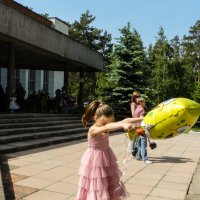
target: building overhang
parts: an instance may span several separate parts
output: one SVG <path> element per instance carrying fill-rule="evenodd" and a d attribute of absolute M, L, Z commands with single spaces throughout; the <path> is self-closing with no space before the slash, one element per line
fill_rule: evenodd
<path fill-rule="evenodd" d="M 13 43 L 15 46 L 15 64 L 16 68 L 34 69 L 47 70 L 64 71 L 62 70 L 77 71 L 83 71 L 88 72 L 93 71 L 99 71 L 103 69 L 103 56 L 98 52 L 77 41 L 62 33 L 56 30 L 50 26 L 44 23 L 42 23 L 30 16 L 4 4 L 4 0 L 0 0 L 0 67 L 6 67 L 8 62 L 8 49 L 9 43 Z"/>

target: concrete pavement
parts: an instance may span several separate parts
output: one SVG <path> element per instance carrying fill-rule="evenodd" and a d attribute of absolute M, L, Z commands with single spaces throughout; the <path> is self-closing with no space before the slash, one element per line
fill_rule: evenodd
<path fill-rule="evenodd" d="M 200 160 L 197 166 L 196 170 L 194 174 L 193 179 L 190 186 L 188 193 L 188 194 L 185 200 L 200 200 Z"/>
<path fill-rule="evenodd" d="M 2 174 L 0 174 L 0 199 L 3 200 L 5 199 L 4 192 L 4 190 L 2 180 Z M 1 167 L 0 169 L 1 171 Z"/>
<path fill-rule="evenodd" d="M 127 200 L 184 200 L 189 189 L 194 173 L 199 174 L 199 168 L 197 167 L 200 156 L 200 133 L 191 132 L 190 134 L 178 136 L 171 139 L 156 141 L 157 147 L 149 157 L 153 164 L 146 164 L 141 161 L 137 161 L 131 158 L 128 162 L 126 170 L 123 164 L 126 148 L 125 136 L 122 134 L 110 136 L 110 146 L 117 155 L 120 167 L 125 173 L 123 179 L 130 196 Z M 7 162 L 10 170 L 8 172 L 4 171 L 3 177 L 10 177 L 13 183 L 13 187 L 10 187 L 7 191 L 10 195 L 10 200 L 13 198 L 11 194 L 13 189 L 15 195 L 15 199 L 20 200 L 73 200 L 77 191 L 78 176 L 77 174 L 80 162 L 80 159 L 87 147 L 87 143 L 86 140 L 78 141 L 37 149 L 7 155 L 8 161 L 4 160 L 6 166 Z M 189 194 L 193 195 L 189 200 L 195 200 L 194 198 L 200 199 L 198 195 L 194 194 L 194 191 L 199 189 L 200 184 L 199 179 L 195 180 L 196 186 L 193 187 L 193 193 Z M 150 149 L 147 150 L 150 154 Z"/>

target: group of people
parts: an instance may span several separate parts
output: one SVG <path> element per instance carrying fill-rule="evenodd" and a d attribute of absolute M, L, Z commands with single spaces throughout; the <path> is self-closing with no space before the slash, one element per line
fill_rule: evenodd
<path fill-rule="evenodd" d="M 67 90 L 66 91 L 65 87 L 60 88 L 62 89 L 57 89 L 55 92 L 55 97 L 54 99 L 55 103 L 58 113 L 67 112 L 68 112 L 70 108 L 75 107 L 76 102 L 74 98 L 70 95 L 69 94 Z"/>
<path fill-rule="evenodd" d="M 114 113 L 112 108 L 108 105 L 101 101 L 94 101 L 89 104 L 82 118 L 82 122 L 85 127 L 89 122 L 94 121 L 93 125 L 89 129 L 87 137 L 88 139 L 88 147 L 83 156 L 81 160 L 79 171 L 79 175 L 80 177 L 78 186 L 79 186 L 77 194 L 75 200 L 100 200 L 104 199 L 111 200 L 118 200 L 126 198 L 128 194 L 122 181 L 121 180 L 122 173 L 119 168 L 117 163 L 117 159 L 109 145 L 109 132 L 120 129 L 130 130 L 139 127 L 144 117 L 145 111 L 145 100 L 141 96 L 139 92 L 134 92 L 132 97 L 131 104 L 132 118 L 127 118 L 121 121 L 114 122 Z M 151 163 L 147 157 L 147 139 L 145 135 L 141 135 L 139 138 L 135 138 L 132 144 L 132 149 L 137 146 L 136 160 L 142 159 L 146 163 Z"/>
<path fill-rule="evenodd" d="M 38 92 L 34 92 L 31 94 L 29 94 L 25 102 L 24 109 L 24 111 L 29 112 L 35 112 L 50 113 L 48 112 L 57 113 L 66 113 L 70 110 L 69 109 L 74 107 L 75 105 L 75 101 L 68 93 L 63 86 L 61 89 L 57 89 L 55 92 L 55 96 L 52 98 L 50 98 L 49 94 L 50 93 L 39 90 Z"/>
<path fill-rule="evenodd" d="M 130 150 L 133 156 L 136 160 L 140 160 L 141 159 L 146 163 L 151 164 L 152 162 L 153 161 L 148 160 L 147 153 L 147 142 L 151 143 L 150 142 L 150 141 L 145 134 L 145 131 L 142 135 L 138 136 L 135 135 L 133 139 L 134 140 L 130 142 Z M 138 91 L 134 91 L 136 92 L 133 92 L 131 100 L 131 105 L 130 103 L 132 117 L 135 118 L 144 117 L 145 115 L 145 100 Z M 140 127 L 141 125 L 139 121 L 137 124 L 135 124 L 136 127 Z"/>
<path fill-rule="evenodd" d="M 8 97 L 7 90 L 5 93 L 2 86 L 0 84 L 0 112 L 7 112 L 7 107 L 11 113 L 22 112 L 41 112 L 45 113 L 49 112 L 56 113 L 66 113 L 70 110 L 69 109 L 74 107 L 76 102 L 74 98 L 70 96 L 63 86 L 61 89 L 56 89 L 55 96 L 51 99 L 48 93 L 41 90 L 37 91 L 38 92 L 34 91 L 32 93 L 28 94 L 27 98 L 25 98 L 26 94 L 25 90 L 20 82 L 18 82 L 16 88 L 15 92 L 10 96 L 12 97 Z"/>

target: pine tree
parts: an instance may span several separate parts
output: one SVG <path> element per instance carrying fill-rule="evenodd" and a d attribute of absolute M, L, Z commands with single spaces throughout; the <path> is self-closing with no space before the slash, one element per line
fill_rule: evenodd
<path fill-rule="evenodd" d="M 117 44 L 114 46 L 112 54 L 110 55 L 110 59 L 111 63 L 108 67 L 109 71 L 107 74 L 107 79 L 108 83 L 106 84 L 110 87 L 105 88 L 105 93 L 104 98 L 106 95 L 106 100 L 111 104 L 112 104 L 115 109 L 117 113 L 126 114 L 130 109 L 129 104 L 131 95 L 133 91 L 137 89 L 137 90 L 141 91 L 142 88 L 145 82 L 144 77 L 144 73 L 146 65 L 146 60 L 144 48 L 141 40 L 140 36 L 136 30 L 131 31 L 131 26 L 129 22 L 126 26 L 120 29 L 121 37 L 117 39 Z"/>
<path fill-rule="evenodd" d="M 187 70 L 187 76 L 188 90 L 192 96 L 193 97 L 194 97 L 196 101 L 199 98 L 196 96 L 200 95 L 199 89 L 200 87 L 200 20 L 198 20 L 195 24 L 195 25 L 190 28 L 188 36 L 185 36 L 184 35 L 182 44 L 184 52 L 184 63 L 185 67 Z"/>
<path fill-rule="evenodd" d="M 112 42 L 111 44 L 112 36 L 106 31 L 104 31 L 93 26 L 92 25 L 92 24 L 96 18 L 97 17 L 92 16 L 88 10 L 86 12 L 82 14 L 79 21 L 75 21 L 75 22 L 71 24 L 71 27 L 69 31 L 69 35 L 73 38 L 85 44 L 91 48 L 96 50 L 103 54 L 106 58 L 107 53 L 111 51 L 112 47 Z"/>
<path fill-rule="evenodd" d="M 151 69 L 151 77 L 149 82 L 150 84 L 150 90 L 151 92 L 152 90 L 155 95 L 153 101 L 157 101 L 157 103 L 159 103 L 171 97 L 171 94 L 169 93 L 170 89 L 170 84 L 172 80 L 171 78 L 170 67 L 170 61 L 172 58 L 173 54 L 173 50 L 170 45 L 164 33 L 164 29 L 161 27 L 158 33 L 158 36 L 155 44 L 149 51 L 149 65 Z"/>
<path fill-rule="evenodd" d="M 69 31 L 69 35 L 73 38 L 80 41 L 81 42 L 93 49 L 99 52 L 103 55 L 105 65 L 106 64 L 108 63 L 108 56 L 109 52 L 111 52 L 112 48 L 112 44 L 111 39 L 112 41 L 112 36 L 108 32 L 101 29 L 96 28 L 91 24 L 95 21 L 95 17 L 87 10 L 86 12 L 82 14 L 79 21 L 75 21 L 75 22 L 71 24 L 71 27 Z M 94 97 L 97 85 L 96 82 L 99 77 L 103 77 L 104 72 L 102 72 L 98 74 L 93 73 L 91 74 L 85 74 L 85 87 L 84 91 L 85 95 L 83 96 L 90 98 L 90 99 Z M 74 88 L 78 88 L 78 82 L 74 83 L 74 82 L 69 85 L 73 85 Z M 74 76 L 78 78 L 79 74 L 74 74 Z"/>

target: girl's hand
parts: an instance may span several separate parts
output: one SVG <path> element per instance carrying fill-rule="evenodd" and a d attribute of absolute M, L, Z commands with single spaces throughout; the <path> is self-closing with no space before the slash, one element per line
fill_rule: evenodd
<path fill-rule="evenodd" d="M 133 124 L 132 123 L 128 123 L 122 122 L 122 127 L 126 130 L 128 130 L 132 129 Z"/>

